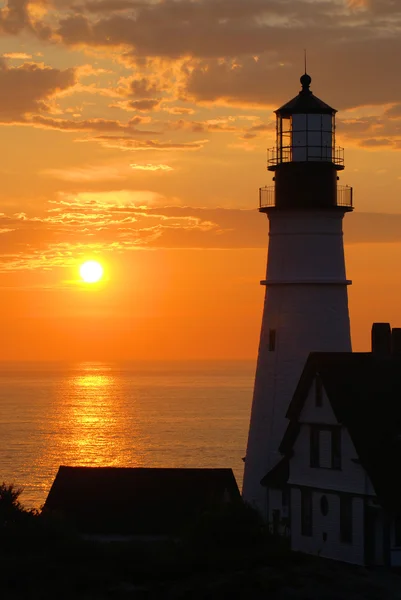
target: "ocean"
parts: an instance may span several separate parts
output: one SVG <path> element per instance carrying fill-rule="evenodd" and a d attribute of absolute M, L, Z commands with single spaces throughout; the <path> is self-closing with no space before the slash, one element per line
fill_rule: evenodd
<path fill-rule="evenodd" d="M 22 489 L 21 501 L 25 507 L 39 507 L 43 504 L 59 466 L 223 467 L 231 467 L 241 488 L 252 395 L 255 361 L 215 362 L 53 363 L 0 363 L 0 482 L 13 483 Z"/>

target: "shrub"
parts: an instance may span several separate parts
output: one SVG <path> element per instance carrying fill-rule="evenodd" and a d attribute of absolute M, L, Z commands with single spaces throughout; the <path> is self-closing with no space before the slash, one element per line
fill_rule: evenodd
<path fill-rule="evenodd" d="M 188 533 L 187 539 L 198 545 L 218 547 L 255 545 L 257 543 L 263 542 L 266 536 L 266 528 L 262 518 L 258 512 L 249 505 L 241 501 L 233 503 L 225 504 L 203 513 L 200 516 L 195 522 Z"/>
<path fill-rule="evenodd" d="M 0 527 L 3 527 L 20 519 L 22 515 L 26 512 L 19 500 L 19 498 L 23 490 L 21 488 L 17 488 L 14 484 L 7 484 L 3 482 L 0 486 Z"/>

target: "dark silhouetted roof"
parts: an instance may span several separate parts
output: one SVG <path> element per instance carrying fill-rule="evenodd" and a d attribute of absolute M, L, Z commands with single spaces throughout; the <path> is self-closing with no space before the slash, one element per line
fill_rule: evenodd
<path fill-rule="evenodd" d="M 315 375 L 319 373 L 331 405 L 338 422 L 344 425 L 348 430 L 362 465 L 368 473 L 380 502 L 384 507 L 394 510 L 401 510 L 401 358 L 398 354 L 385 356 L 371 353 L 312 353 L 308 359 L 287 413 L 290 422 L 279 450 L 286 454 L 291 450 L 299 429 L 298 420 Z"/>
<path fill-rule="evenodd" d="M 289 456 L 284 456 L 263 478 L 260 483 L 263 486 L 281 489 L 287 482 L 289 475 Z"/>
<path fill-rule="evenodd" d="M 203 511 L 224 502 L 240 500 L 240 495 L 236 481 L 231 469 L 189 469 L 86 467 L 75 467 L 61 466 L 51 488 L 43 509 L 61 513 L 83 533 L 144 534 L 163 534 L 176 533 Z"/>
<path fill-rule="evenodd" d="M 301 78 L 302 89 L 298 95 L 275 111 L 278 114 L 284 117 L 294 114 L 335 114 L 337 111 L 314 95 L 309 88 L 311 81 L 310 76 L 305 73 Z"/>

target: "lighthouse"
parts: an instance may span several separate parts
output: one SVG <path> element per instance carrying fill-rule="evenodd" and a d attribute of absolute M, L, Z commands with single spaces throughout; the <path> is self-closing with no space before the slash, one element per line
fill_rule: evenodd
<path fill-rule="evenodd" d="M 267 215 L 269 226 L 268 258 L 266 279 L 260 282 L 266 288 L 244 473 L 243 498 L 257 509 L 267 519 L 268 512 L 266 488 L 261 486 L 261 480 L 281 459 L 278 449 L 288 422 L 285 415 L 309 353 L 313 351 L 351 352 L 351 342 L 347 286 L 351 283 L 346 276 L 342 225 L 345 214 L 353 210 L 352 187 L 338 185 L 339 174 L 344 168 L 344 151 L 336 146 L 335 133 L 335 115 L 337 111 L 314 95 L 310 89 L 311 78 L 306 72 L 300 79 L 302 87 L 298 95 L 276 111 L 276 146 L 268 151 L 268 171 L 272 172 L 274 185 L 260 189 L 259 210 Z"/>

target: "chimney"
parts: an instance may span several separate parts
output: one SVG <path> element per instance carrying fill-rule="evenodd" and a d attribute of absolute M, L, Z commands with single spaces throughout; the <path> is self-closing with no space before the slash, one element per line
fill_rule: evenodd
<path fill-rule="evenodd" d="M 392 346 L 391 350 L 393 355 L 397 355 L 400 356 L 401 354 L 401 328 L 393 328 L 392 330 L 392 334 L 391 338 Z"/>
<path fill-rule="evenodd" d="M 372 353 L 380 355 L 390 355 L 392 348 L 392 337 L 391 328 L 389 323 L 373 323 L 372 328 L 371 336 L 372 344 Z M 399 340 L 398 335 L 395 339 Z"/>

